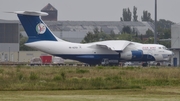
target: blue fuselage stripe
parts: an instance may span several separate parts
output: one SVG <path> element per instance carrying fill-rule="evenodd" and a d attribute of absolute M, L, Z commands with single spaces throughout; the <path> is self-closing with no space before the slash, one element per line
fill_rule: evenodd
<path fill-rule="evenodd" d="M 70 59 L 75 60 L 86 63 L 91 64 L 99 64 L 101 63 L 103 59 L 113 60 L 117 60 L 119 61 L 123 60 L 118 56 L 120 55 L 114 54 L 107 54 L 109 55 L 105 54 L 70 54 L 72 55 L 66 54 L 53 54 L 53 55 L 61 57 L 65 59 Z M 127 61 L 155 61 L 155 58 L 153 56 L 149 55 L 142 55 L 144 56 L 140 59 L 132 59 Z"/>

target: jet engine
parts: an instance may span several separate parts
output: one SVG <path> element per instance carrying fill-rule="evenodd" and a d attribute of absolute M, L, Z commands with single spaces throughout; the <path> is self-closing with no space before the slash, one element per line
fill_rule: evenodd
<path fill-rule="evenodd" d="M 141 50 L 130 50 L 132 51 L 127 51 L 120 53 L 120 58 L 126 60 L 138 60 L 142 58 L 143 56 L 143 51 Z"/>

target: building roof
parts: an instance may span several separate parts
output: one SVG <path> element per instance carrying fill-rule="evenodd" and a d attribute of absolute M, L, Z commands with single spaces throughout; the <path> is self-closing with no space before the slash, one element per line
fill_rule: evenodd
<path fill-rule="evenodd" d="M 49 3 L 40 11 L 56 11 L 58 10 Z"/>
<path fill-rule="evenodd" d="M 0 19 L 0 23 L 19 23 L 19 21 L 17 20 L 4 20 Z"/>
<path fill-rule="evenodd" d="M 105 33 L 109 34 L 113 31 L 116 35 L 117 34 L 121 33 L 123 27 L 125 26 L 129 26 L 134 29 L 136 30 L 139 35 L 141 34 L 143 35 L 147 33 L 145 32 L 149 29 L 153 31 L 154 31 L 154 25 L 152 23 L 146 22 L 131 22 L 113 21 L 45 21 L 45 22 L 47 25 L 53 32 L 56 36 L 71 42 L 81 42 L 88 32 L 94 32 L 94 29 L 97 28 L 100 30 L 104 31 Z M 24 36 L 28 36 L 24 33 L 26 32 L 21 32 L 24 30 L 19 21 L 20 26 L 19 26 L 21 33 Z M 0 19 L 0 23 L 3 22 L 7 22 L 5 21 L 1 21 Z M 11 22 L 15 22 L 17 21 L 13 21 Z"/>
<path fill-rule="evenodd" d="M 85 31 L 89 32 L 87 31 L 93 32 L 94 29 L 97 28 L 100 30 L 104 31 L 106 33 L 111 33 L 109 32 L 114 31 L 115 34 L 121 33 L 123 27 L 126 26 L 130 26 L 133 30 L 133 27 L 138 34 L 142 34 L 144 35 L 148 29 L 152 30 L 154 33 L 154 25 L 152 23 L 146 22 L 138 22 L 126 21 L 128 22 L 120 21 L 46 21 L 46 23 L 50 28 L 53 31 L 62 31 L 60 30 L 65 31 Z"/>
<path fill-rule="evenodd" d="M 114 31 L 115 34 L 121 33 L 123 27 L 125 26 L 129 26 L 136 31 L 137 31 L 138 34 L 140 34 L 144 35 L 148 29 L 152 30 L 154 33 L 154 25 L 152 23 L 148 22 L 141 22 L 125 21 L 45 21 L 45 22 L 49 28 L 53 31 L 60 31 L 77 32 L 81 32 L 85 33 L 89 32 L 93 32 L 95 28 L 99 28 L 97 29 L 104 31 L 106 33 L 111 33 L 109 32 Z M 0 23 L 4 23 L 19 22 L 17 21 L 12 21 L 4 20 L 0 20 Z M 23 30 L 22 26 L 19 28 Z"/>

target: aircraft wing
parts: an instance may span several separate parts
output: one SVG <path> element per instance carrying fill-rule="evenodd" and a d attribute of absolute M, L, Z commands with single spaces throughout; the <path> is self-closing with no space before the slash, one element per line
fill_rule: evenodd
<path fill-rule="evenodd" d="M 96 46 L 99 47 L 110 49 L 114 51 L 119 52 L 123 51 L 130 43 L 131 45 L 131 42 L 129 41 L 109 41 L 111 42 L 97 43 Z"/>

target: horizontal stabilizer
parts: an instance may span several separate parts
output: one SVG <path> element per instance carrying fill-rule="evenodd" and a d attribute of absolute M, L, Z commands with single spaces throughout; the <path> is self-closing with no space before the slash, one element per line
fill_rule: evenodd
<path fill-rule="evenodd" d="M 49 13 L 38 11 L 15 11 L 13 12 L 6 12 L 9 13 L 13 13 L 17 14 L 18 17 L 22 25 L 28 36 L 28 40 L 27 43 L 31 42 L 40 41 L 64 41 L 60 39 L 53 34 L 46 24 L 42 21 L 41 16 L 47 16 L 48 14 Z"/>
<path fill-rule="evenodd" d="M 48 14 L 49 13 L 38 11 L 15 11 L 13 12 L 5 12 L 8 13 L 12 13 L 24 15 L 39 16 L 47 16 Z"/>

